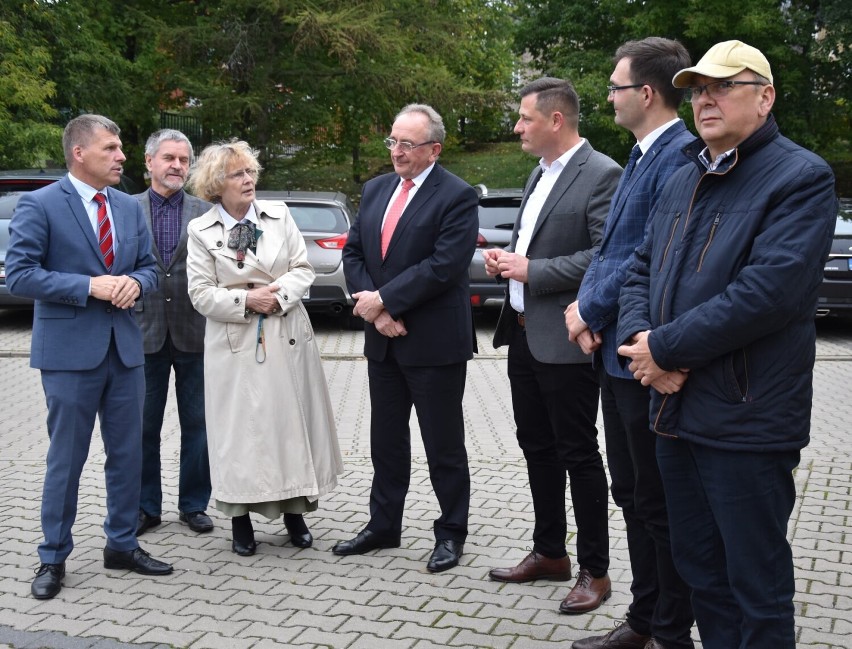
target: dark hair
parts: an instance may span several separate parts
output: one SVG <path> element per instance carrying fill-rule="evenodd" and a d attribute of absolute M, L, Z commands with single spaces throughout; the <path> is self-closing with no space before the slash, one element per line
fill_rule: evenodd
<path fill-rule="evenodd" d="M 67 123 L 63 133 L 62 143 L 66 164 L 70 169 L 73 158 L 73 148 L 79 145 L 84 147 L 90 143 L 98 129 L 104 129 L 117 137 L 120 133 L 120 128 L 111 120 L 107 117 L 95 114 L 84 114 L 74 118 Z"/>
<path fill-rule="evenodd" d="M 521 99 L 531 94 L 537 94 L 535 109 L 544 114 L 549 115 L 557 111 L 562 114 L 569 126 L 576 129 L 579 122 L 579 99 L 571 81 L 550 77 L 543 77 L 528 84 L 520 90 Z"/>
<path fill-rule="evenodd" d="M 658 37 L 649 37 L 638 41 L 628 41 L 618 48 L 614 57 L 614 64 L 625 58 L 630 59 L 631 82 L 649 85 L 662 96 L 665 105 L 676 109 L 683 100 L 684 90 L 673 87 L 672 80 L 677 72 L 691 66 L 691 59 L 685 47 L 679 41 Z"/>

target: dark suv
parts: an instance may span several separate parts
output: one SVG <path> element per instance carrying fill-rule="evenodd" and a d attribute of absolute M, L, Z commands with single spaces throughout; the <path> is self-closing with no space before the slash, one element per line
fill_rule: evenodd
<path fill-rule="evenodd" d="M 33 191 L 58 181 L 66 174 L 66 170 L 61 168 L 52 168 L 48 169 L 33 169 L 0 171 L 0 308 L 25 307 L 32 307 L 31 299 L 11 296 L 8 291 L 6 284 L 5 258 L 9 240 L 9 223 L 21 193 Z M 139 189 L 129 178 L 123 176 L 117 188 L 127 193 L 138 193 Z"/>
<path fill-rule="evenodd" d="M 475 187 L 479 194 L 479 235 L 469 270 L 471 305 L 475 307 L 485 306 L 487 302 L 503 304 L 506 282 L 500 283 L 487 275 L 484 268 L 484 262 L 481 251 L 487 248 L 504 248 L 510 244 L 513 229 L 523 197 L 523 190 L 518 188 L 506 189 L 490 189 L 480 184 Z"/>

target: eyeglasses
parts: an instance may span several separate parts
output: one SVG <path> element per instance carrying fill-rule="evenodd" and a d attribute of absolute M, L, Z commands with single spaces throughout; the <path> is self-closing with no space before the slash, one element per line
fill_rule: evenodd
<path fill-rule="evenodd" d="M 640 88 L 648 84 L 633 84 L 629 85 L 607 85 L 608 95 L 611 95 L 620 90 L 629 89 Z"/>
<path fill-rule="evenodd" d="M 389 137 L 383 140 L 385 146 L 388 150 L 392 150 L 398 146 L 406 153 L 409 153 L 415 149 L 422 146 L 436 143 L 436 141 L 429 141 L 418 144 L 414 144 L 406 141 L 399 141 L 393 138 Z"/>
<path fill-rule="evenodd" d="M 237 181 L 237 180 L 241 181 L 246 175 L 253 180 L 257 180 L 259 176 L 259 171 L 255 169 L 250 168 L 246 168 L 226 175 L 225 178 L 226 180 Z"/>
<path fill-rule="evenodd" d="M 763 86 L 767 84 L 757 81 L 744 81 L 724 80 L 702 85 L 690 86 L 685 89 L 692 102 L 698 100 L 702 94 L 706 91 L 709 98 L 715 99 L 727 96 L 734 87 L 740 85 L 752 85 Z"/>

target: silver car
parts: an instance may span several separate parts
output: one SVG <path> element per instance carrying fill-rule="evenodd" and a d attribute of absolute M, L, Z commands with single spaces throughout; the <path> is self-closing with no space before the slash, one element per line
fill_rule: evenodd
<path fill-rule="evenodd" d="M 257 199 L 287 205 L 305 240 L 308 259 L 316 273 L 316 279 L 303 303 L 310 313 L 324 313 L 338 316 L 346 327 L 357 329 L 363 327 L 363 320 L 352 315 L 353 301 L 347 289 L 342 267 L 342 250 L 346 242 L 354 211 L 351 201 L 341 192 L 321 192 L 268 190 L 256 192 Z"/>
<path fill-rule="evenodd" d="M 480 184 L 475 187 L 479 195 L 479 235 L 469 270 L 471 304 L 474 308 L 484 306 L 489 303 L 502 305 L 505 293 L 505 282 L 499 282 L 486 274 L 481 250 L 489 248 L 504 248 L 510 244 L 513 229 L 523 197 L 523 190 L 518 188 L 506 189 L 489 189 Z"/>

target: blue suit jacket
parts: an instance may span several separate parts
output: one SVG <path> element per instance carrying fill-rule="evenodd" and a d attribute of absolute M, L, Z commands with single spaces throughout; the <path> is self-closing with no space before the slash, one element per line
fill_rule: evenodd
<path fill-rule="evenodd" d="M 98 366 L 106 355 L 113 335 L 122 362 L 127 368 L 144 364 L 142 336 L 131 309 L 119 309 L 106 302 L 88 296 L 90 278 L 108 273 L 94 231 L 82 201 L 66 175 L 59 181 L 41 189 L 23 194 L 11 219 L 9 248 L 6 259 L 7 283 L 11 294 L 35 299 L 30 366 L 46 370 L 87 370 Z M 113 188 L 106 188 L 106 192 L 112 215 L 116 252 L 111 274 L 131 276 L 140 282 L 143 294 L 156 288 L 157 278 L 150 240 L 142 209 L 136 199 Z"/>
<path fill-rule="evenodd" d="M 350 292 L 379 290 L 386 309 L 395 319 L 402 318 L 409 334 L 393 339 L 395 359 L 402 365 L 429 366 L 445 365 L 469 360 L 473 354 L 474 346 L 468 272 L 478 233 L 478 201 L 475 189 L 437 164 L 411 199 L 395 228 L 385 259 L 381 255 L 381 230 L 384 213 L 400 178 L 396 173 L 390 173 L 368 181 L 364 187 L 358 214 L 351 228 L 343 253 L 344 270 Z M 365 327 L 365 354 L 369 360 L 383 360 L 390 339 L 380 334 L 369 322 Z"/>
<path fill-rule="evenodd" d="M 641 158 L 637 167 L 626 184 L 622 180 L 613 198 L 605 223 L 601 246 L 593 255 L 592 260 L 582 282 L 578 295 L 581 316 L 592 331 L 602 333 L 603 341 L 600 352 L 604 367 L 609 375 L 624 378 L 633 378 L 632 374 L 618 362 L 616 328 L 619 310 L 618 302 L 620 290 L 626 278 L 630 260 L 635 249 L 644 239 L 648 218 L 655 205 L 668 178 L 688 161 L 682 149 L 696 138 L 678 121 L 657 138 L 650 149 Z"/>

